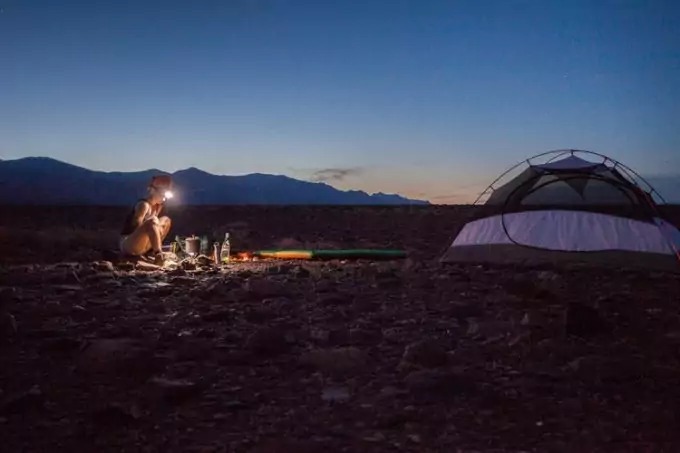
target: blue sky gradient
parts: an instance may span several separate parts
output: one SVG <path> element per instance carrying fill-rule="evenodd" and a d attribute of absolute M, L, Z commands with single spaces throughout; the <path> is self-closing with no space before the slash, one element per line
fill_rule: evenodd
<path fill-rule="evenodd" d="M 178 169 L 193 166 L 218 174 L 273 173 L 308 179 L 323 169 L 340 169 L 329 182 L 337 187 L 399 193 L 441 202 L 465 202 L 504 169 L 528 156 L 552 149 L 580 147 L 609 155 L 646 174 L 680 174 L 680 2 L 671 0 L 627 0 L 331 1 L 256 0 L 200 1 L 0 0 L 0 158 L 44 155 L 98 170 Z"/>

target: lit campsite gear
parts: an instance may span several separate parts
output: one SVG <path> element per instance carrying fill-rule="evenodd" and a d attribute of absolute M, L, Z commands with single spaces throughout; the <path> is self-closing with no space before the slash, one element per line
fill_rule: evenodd
<path fill-rule="evenodd" d="M 185 243 L 185 253 L 190 256 L 196 256 L 200 253 L 201 239 L 194 235 L 186 238 Z"/>
<path fill-rule="evenodd" d="M 537 155 L 513 167 L 504 173 L 483 192 L 474 204 L 478 206 L 474 215 L 459 231 L 441 258 L 442 262 L 472 262 L 483 263 L 542 264 L 569 261 L 588 262 L 619 267 L 628 266 L 680 271 L 680 230 L 661 218 L 659 204 L 665 204 L 663 198 L 639 175 L 621 163 L 597 153 L 578 150 L 557 150 Z M 495 184 L 526 163 L 526 168 L 518 175 L 496 188 Z M 599 161 L 588 161 L 585 157 L 595 158 Z M 648 189 L 644 190 L 638 183 L 644 184 Z"/>
<path fill-rule="evenodd" d="M 229 232 L 225 233 L 225 238 L 223 243 L 222 243 L 220 255 L 220 259 L 221 263 L 226 263 L 230 261 L 230 256 L 231 248 L 230 237 Z"/>
<path fill-rule="evenodd" d="M 207 256 L 210 252 L 210 242 L 208 236 L 204 235 L 202 237 L 201 235 L 200 248 L 200 254 L 203 255 Z"/>
<path fill-rule="evenodd" d="M 215 265 L 219 265 L 220 263 L 220 243 L 218 242 L 214 242 L 213 245 L 213 256 L 212 254 L 213 261 Z"/>
<path fill-rule="evenodd" d="M 349 250 L 260 250 L 252 252 L 252 257 L 298 260 L 322 260 L 345 259 L 363 259 L 382 260 L 401 259 L 407 256 L 406 252 L 399 250 L 354 249 Z"/>
<path fill-rule="evenodd" d="M 175 237 L 175 241 L 172 243 L 177 250 L 177 254 L 194 257 L 200 253 L 201 240 L 198 236 L 193 235 L 183 239 L 178 236 Z"/>

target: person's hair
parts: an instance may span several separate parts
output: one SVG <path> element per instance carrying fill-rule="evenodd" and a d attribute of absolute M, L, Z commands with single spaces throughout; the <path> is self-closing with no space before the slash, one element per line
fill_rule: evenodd
<path fill-rule="evenodd" d="M 149 189 L 156 188 L 164 189 L 169 190 L 171 189 L 173 184 L 172 179 L 169 175 L 158 175 L 152 177 L 149 185 Z"/>

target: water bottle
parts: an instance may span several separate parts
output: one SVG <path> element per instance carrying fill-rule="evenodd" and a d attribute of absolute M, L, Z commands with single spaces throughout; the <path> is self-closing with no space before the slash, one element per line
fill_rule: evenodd
<path fill-rule="evenodd" d="M 206 256 L 210 253 L 210 248 L 208 236 L 204 235 L 201 237 L 200 250 L 200 254 Z"/>
<path fill-rule="evenodd" d="M 225 235 L 225 238 L 221 248 L 220 255 L 220 262 L 223 264 L 229 262 L 230 258 L 230 237 L 228 231 Z"/>
<path fill-rule="evenodd" d="M 213 253 L 212 257 L 215 266 L 219 266 L 220 264 L 220 253 L 221 255 L 220 243 L 216 241 L 216 242 L 213 243 Z"/>

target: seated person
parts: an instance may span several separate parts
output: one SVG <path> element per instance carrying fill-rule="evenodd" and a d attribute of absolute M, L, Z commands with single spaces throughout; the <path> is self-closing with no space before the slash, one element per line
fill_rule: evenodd
<path fill-rule="evenodd" d="M 162 243 L 168 234 L 171 226 L 171 220 L 166 216 L 159 217 L 165 201 L 171 195 L 172 179 L 166 175 L 152 177 L 148 189 L 149 193 L 146 198 L 140 199 L 128 215 L 123 226 L 119 245 L 122 252 L 129 255 L 138 256 L 146 255 L 152 250 L 155 264 L 161 266 L 165 263 L 162 251 Z"/>

